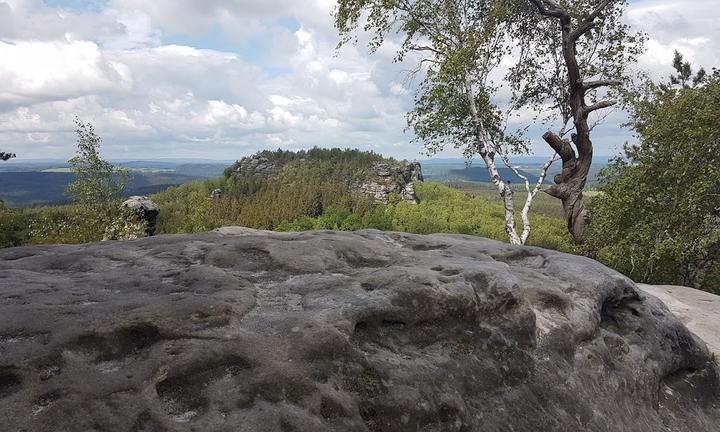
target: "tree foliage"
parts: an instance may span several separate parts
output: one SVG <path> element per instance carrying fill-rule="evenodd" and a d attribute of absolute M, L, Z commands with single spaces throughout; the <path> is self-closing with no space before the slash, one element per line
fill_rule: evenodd
<path fill-rule="evenodd" d="M 504 222 L 505 230 L 511 243 L 522 244 L 529 238 L 531 227 L 528 212 L 552 161 L 545 167 L 539 183 L 531 190 L 530 182 L 525 179 L 527 198 L 521 212 L 523 231 L 516 230 L 515 206 L 510 182 L 501 177 L 495 161 L 497 155 L 509 169 L 515 170 L 508 158 L 508 153 L 527 151 L 527 144 L 523 137 L 524 127 L 514 131 L 507 126 L 518 106 L 511 104 L 500 105 L 497 84 L 492 81 L 492 73 L 510 53 L 512 45 L 513 26 L 524 10 L 516 0 L 482 0 L 460 1 L 430 0 L 340 0 L 336 16 L 336 25 L 343 38 L 341 44 L 346 43 L 360 26 L 370 35 L 370 51 L 378 50 L 388 35 L 395 35 L 401 39 L 395 60 L 402 60 L 411 55 L 415 65 L 413 73 L 422 75 L 422 80 L 416 91 L 414 108 L 407 115 L 408 126 L 413 129 L 417 141 L 421 141 L 428 153 L 436 153 L 450 146 L 461 149 L 466 159 L 479 155 L 504 202 L 505 214 Z"/>
<path fill-rule="evenodd" d="M 630 66 L 636 62 L 639 55 L 643 52 L 646 36 L 642 33 L 636 33 L 621 19 L 628 4 L 626 0 L 600 1 L 596 0 L 552 1 L 524 1 L 528 9 L 524 16 L 513 28 L 513 38 L 519 45 L 518 60 L 506 76 L 513 90 L 513 103 L 519 106 L 529 106 L 539 113 L 544 121 L 552 123 L 559 120 L 558 130 L 561 136 L 571 131 L 573 114 L 570 100 L 572 85 L 568 85 L 568 72 L 563 50 L 562 34 L 559 22 L 551 16 L 543 17 L 532 3 L 540 3 L 547 7 L 555 5 L 569 17 L 572 26 L 579 31 L 588 29 L 574 40 L 575 57 L 584 84 L 592 83 L 585 92 L 586 100 L 589 104 L 594 104 L 606 96 L 608 87 L 628 84 L 632 79 Z M 587 20 L 596 9 L 598 14 L 591 20 Z"/>
<path fill-rule="evenodd" d="M 94 127 L 75 118 L 77 141 L 76 156 L 69 160 L 70 167 L 75 175 L 75 180 L 67 187 L 66 194 L 81 204 L 91 206 L 104 206 L 112 203 L 123 194 L 130 177 L 129 171 L 114 166 L 102 158 L 99 152 L 102 140 L 95 132 Z"/>
<path fill-rule="evenodd" d="M 632 96 L 632 126 L 639 138 L 639 145 L 626 147 L 626 160 L 618 160 L 603 173 L 603 193 L 592 202 L 593 225 L 589 249 L 598 259 L 638 281 L 688 285 L 708 290 L 720 291 L 720 122 L 720 74 L 716 71 L 709 76 L 703 72 L 693 75 L 691 66 L 676 55 L 674 64 L 677 73 L 667 83 L 659 84 L 648 83 Z"/>
<path fill-rule="evenodd" d="M 12 158 L 16 157 L 17 156 L 13 153 L 0 152 L 0 161 L 6 161 Z"/>
<path fill-rule="evenodd" d="M 360 25 L 370 37 L 370 50 L 375 51 L 383 44 L 388 36 L 398 36 L 401 41 L 396 54 L 396 60 L 400 61 L 412 56 L 413 73 L 423 76 L 416 93 L 415 106 L 408 114 L 408 126 L 414 130 L 416 137 L 431 154 L 450 145 L 463 149 L 467 157 L 484 150 L 493 152 L 491 139 L 506 143 L 502 113 L 493 99 L 496 89 L 490 79 L 490 74 L 503 58 L 512 12 L 512 0 L 479 0 L 464 2 L 429 0 L 400 0 L 384 1 L 362 0 L 340 0 L 336 14 L 336 25 L 342 37 L 341 45 L 351 40 Z M 483 142 L 478 143 L 476 138 L 478 125 L 472 119 L 472 103 L 481 123 Z M 512 144 L 524 144 L 514 139 Z"/>
<path fill-rule="evenodd" d="M 678 75 L 671 75 L 670 80 L 670 85 L 678 85 L 684 88 L 695 87 L 703 83 L 707 77 L 707 73 L 703 67 L 697 73 L 693 75 L 691 64 L 687 61 L 685 61 L 681 53 L 677 49 L 674 53 L 673 66 Z"/>
<path fill-rule="evenodd" d="M 591 133 L 594 127 L 591 117 L 616 104 L 615 100 L 608 99 L 598 100 L 599 91 L 621 84 L 622 72 L 640 51 L 642 44 L 642 36 L 631 36 L 620 18 L 627 4 L 626 0 L 584 0 L 576 1 L 554 0 L 529 0 L 535 13 L 527 20 L 527 30 L 520 26 L 517 35 L 522 47 L 519 64 L 509 76 L 515 90 L 514 99 L 517 104 L 528 103 L 537 109 L 546 104 L 563 120 L 559 132 L 547 131 L 542 137 L 562 160 L 562 172 L 554 178 L 555 184 L 544 192 L 562 201 L 567 227 L 577 242 L 582 243 L 588 234 L 589 215 L 585 206 L 583 192 L 591 166 L 594 151 Z M 571 131 L 570 141 L 562 136 Z"/>

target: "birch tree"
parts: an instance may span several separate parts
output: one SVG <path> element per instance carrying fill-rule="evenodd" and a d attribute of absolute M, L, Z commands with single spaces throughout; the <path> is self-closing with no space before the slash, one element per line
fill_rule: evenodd
<path fill-rule="evenodd" d="M 529 212 L 533 199 L 540 189 L 552 160 L 546 164 L 538 182 L 532 186 L 526 177 L 525 184 L 528 194 L 521 213 L 523 228 L 519 233 L 515 221 L 515 206 L 511 182 L 502 178 L 497 167 L 496 156 L 512 170 L 508 154 L 525 149 L 526 144 L 519 133 L 508 133 L 507 120 L 514 106 L 502 111 L 497 105 L 497 89 L 489 78 L 509 51 L 507 45 L 513 19 L 520 11 L 515 2 L 507 0 L 339 0 L 334 21 L 342 38 L 340 45 L 356 40 L 355 34 L 359 27 L 372 34 L 368 47 L 373 52 L 383 45 L 386 37 L 399 35 L 401 41 L 395 61 L 412 58 L 416 68 L 411 73 L 423 75 L 416 93 L 414 109 L 408 113 L 408 125 L 430 153 L 437 152 L 449 145 L 462 148 L 466 157 L 480 156 L 504 204 L 505 227 L 510 243 L 523 244 L 528 240 L 531 230 Z"/>
<path fill-rule="evenodd" d="M 622 85 L 627 79 L 628 66 L 632 64 L 642 50 L 645 35 L 632 33 L 621 19 L 627 4 L 626 0 L 526 0 L 530 10 L 527 21 L 515 27 L 515 40 L 520 43 L 519 63 L 508 73 L 508 80 L 513 83 L 517 105 L 529 104 L 539 110 L 550 111 L 551 117 L 559 117 L 561 125 L 559 131 L 547 131 L 542 137 L 562 159 L 562 172 L 554 178 L 555 185 L 544 191 L 550 195 L 561 200 L 568 230 L 577 242 L 582 242 L 588 233 L 589 215 L 585 207 L 583 192 L 594 154 L 591 133 L 595 125 L 607 115 L 606 109 L 616 105 L 617 101 L 606 97 L 612 93 L 612 88 Z M 570 132 L 570 140 L 565 138 Z"/>
<path fill-rule="evenodd" d="M 92 207 L 114 206 L 114 201 L 121 197 L 130 178 L 130 171 L 114 166 L 100 155 L 99 150 L 102 140 L 96 133 L 92 124 L 83 122 L 75 118 L 77 142 L 76 155 L 68 161 L 72 171 L 75 175 L 75 180 L 66 188 L 66 195 L 71 197 L 79 204 Z"/>

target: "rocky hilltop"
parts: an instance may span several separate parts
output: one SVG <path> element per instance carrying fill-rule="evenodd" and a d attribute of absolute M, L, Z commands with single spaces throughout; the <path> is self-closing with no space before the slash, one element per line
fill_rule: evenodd
<path fill-rule="evenodd" d="M 338 180 L 346 183 L 350 192 L 361 193 L 373 198 L 376 202 L 387 204 L 394 199 L 417 203 L 417 197 L 415 191 L 415 182 L 423 181 L 422 169 L 420 163 L 386 159 L 372 153 L 366 153 L 360 159 L 354 172 L 348 172 Z M 324 152 L 318 148 L 305 152 L 263 151 L 236 161 L 226 172 L 227 175 L 244 178 L 252 177 L 261 178 L 273 178 L 282 174 L 283 170 L 301 165 L 310 165 L 321 163 L 335 152 L 342 153 L 338 148 Z M 326 173 L 331 177 L 339 173 Z M 344 156 L 352 155 L 347 151 Z"/>
<path fill-rule="evenodd" d="M 280 167 L 279 163 L 271 160 L 266 156 L 261 153 L 254 155 L 245 157 L 235 162 L 230 168 L 232 175 L 239 176 L 270 176 L 276 173 Z"/>
<path fill-rule="evenodd" d="M 0 250 L 0 429 L 10 431 L 498 431 L 716 431 L 720 422 L 718 366 L 706 346 L 654 297 L 643 295 L 631 281 L 591 260 L 542 249 L 514 246 L 469 236 L 417 235 L 371 231 L 276 233 L 235 228 L 199 235 L 169 236 L 77 246 L 45 246 Z"/>

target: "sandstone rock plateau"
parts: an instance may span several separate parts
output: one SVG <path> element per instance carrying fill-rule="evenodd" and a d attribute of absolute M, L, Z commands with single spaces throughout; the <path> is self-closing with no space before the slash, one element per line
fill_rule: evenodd
<path fill-rule="evenodd" d="M 513 246 L 468 236 L 416 235 L 370 231 L 354 232 L 271 233 L 237 228 L 199 235 L 169 236 L 88 245 L 15 248 L 0 251 L 0 429 L 8 431 L 512 431 L 717 431 L 720 422 L 718 366 L 704 344 L 654 297 L 642 295 L 631 281 L 591 260 L 535 248 Z"/>

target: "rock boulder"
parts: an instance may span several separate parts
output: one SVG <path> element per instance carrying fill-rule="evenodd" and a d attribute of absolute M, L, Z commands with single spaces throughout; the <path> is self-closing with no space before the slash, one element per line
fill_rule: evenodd
<path fill-rule="evenodd" d="M 643 295 L 629 279 L 591 260 L 541 249 L 515 246 L 469 236 L 434 235 L 426 236 L 372 231 L 279 233 L 230 228 L 199 235 L 169 236 L 88 245 L 28 247 L 0 250 L 0 430 L 14 431 L 439 431 L 717 431 L 720 420 L 718 367 L 708 349 L 657 298 Z"/>
<path fill-rule="evenodd" d="M 128 211 L 137 217 L 138 220 L 143 222 L 146 226 L 146 235 L 150 236 L 154 235 L 156 227 L 156 223 L 160 210 L 159 206 L 148 197 L 146 196 L 131 196 L 128 200 L 124 201 L 121 206 Z"/>
<path fill-rule="evenodd" d="M 699 336 L 707 343 L 708 347 L 716 356 L 720 356 L 720 296 L 688 287 L 638 284 L 642 291 L 658 298 L 692 331 Z"/>

